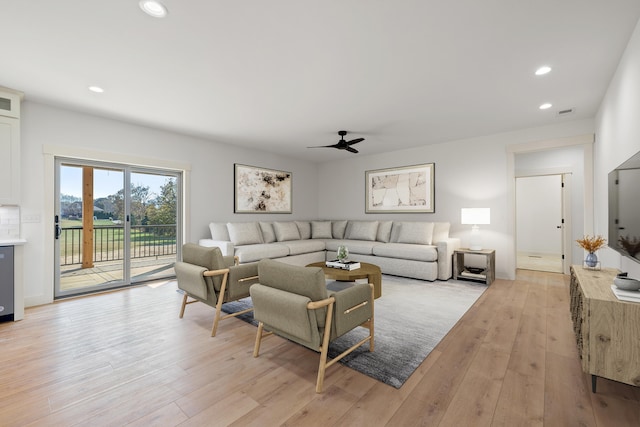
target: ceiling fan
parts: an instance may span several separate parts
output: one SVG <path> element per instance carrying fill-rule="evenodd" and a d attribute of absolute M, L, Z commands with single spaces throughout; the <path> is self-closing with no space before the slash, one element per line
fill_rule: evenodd
<path fill-rule="evenodd" d="M 346 150 L 352 153 L 358 153 L 358 150 L 357 150 L 351 146 L 364 140 L 364 138 L 358 138 L 348 141 L 343 138 L 347 135 L 347 131 L 342 130 L 337 133 L 341 136 L 341 138 L 338 143 L 331 145 L 306 147 L 309 148 L 335 148 L 341 150 Z"/>

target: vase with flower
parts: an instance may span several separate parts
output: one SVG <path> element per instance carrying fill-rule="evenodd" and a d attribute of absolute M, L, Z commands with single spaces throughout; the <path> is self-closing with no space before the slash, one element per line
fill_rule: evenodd
<path fill-rule="evenodd" d="M 342 263 L 344 263 L 348 261 L 349 252 L 347 246 L 341 245 L 337 247 L 337 254 L 336 256 L 338 260 Z"/>
<path fill-rule="evenodd" d="M 606 240 L 600 235 L 596 236 L 592 236 L 586 235 L 581 239 L 575 240 L 582 248 L 588 252 L 585 261 L 586 266 L 592 268 L 596 267 L 598 263 L 598 258 L 595 252 L 606 245 Z"/>

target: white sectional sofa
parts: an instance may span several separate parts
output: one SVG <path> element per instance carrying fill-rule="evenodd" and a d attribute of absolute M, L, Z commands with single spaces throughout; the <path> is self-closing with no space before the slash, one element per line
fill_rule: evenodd
<path fill-rule="evenodd" d="M 449 237 L 450 223 L 418 221 L 375 221 L 329 220 L 323 221 L 289 221 L 210 223 L 211 238 L 201 239 L 198 243 L 203 246 L 216 246 L 221 248 L 223 255 L 237 255 L 242 264 L 266 258 L 274 259 L 296 265 L 306 265 L 310 263 L 335 259 L 338 245 L 347 245 L 350 260 L 372 263 L 379 266 L 383 273 L 432 281 L 437 280 L 448 280 L 452 275 L 452 255 L 454 250 L 460 247 L 460 239 Z"/>

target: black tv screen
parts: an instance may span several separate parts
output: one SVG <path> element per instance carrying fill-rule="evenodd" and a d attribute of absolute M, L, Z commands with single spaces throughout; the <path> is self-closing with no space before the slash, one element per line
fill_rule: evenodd
<path fill-rule="evenodd" d="M 609 227 L 608 246 L 622 254 L 640 263 L 640 152 L 609 173 L 608 179 L 609 193 Z"/>

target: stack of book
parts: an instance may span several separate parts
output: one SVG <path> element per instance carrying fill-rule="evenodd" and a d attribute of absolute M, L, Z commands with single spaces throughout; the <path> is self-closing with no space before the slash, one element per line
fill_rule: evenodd
<path fill-rule="evenodd" d="M 469 268 L 465 268 L 462 272 L 459 273 L 459 276 L 467 278 L 485 280 L 487 276 L 486 275 L 486 271 L 482 269 Z"/>
<path fill-rule="evenodd" d="M 325 265 L 328 267 L 346 270 L 353 270 L 357 269 L 361 267 L 361 263 L 353 261 L 340 262 L 340 261 L 336 259 L 337 260 L 326 261 Z"/>
<path fill-rule="evenodd" d="M 614 294 L 619 300 L 631 302 L 636 302 L 640 303 L 640 291 L 630 291 L 619 289 L 615 285 L 611 285 L 611 288 Z"/>

